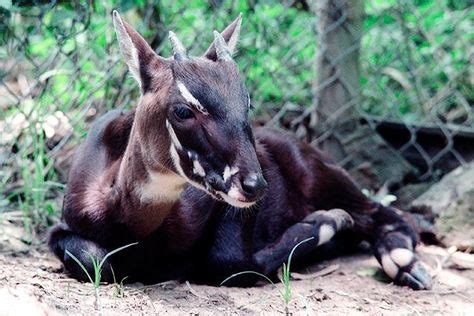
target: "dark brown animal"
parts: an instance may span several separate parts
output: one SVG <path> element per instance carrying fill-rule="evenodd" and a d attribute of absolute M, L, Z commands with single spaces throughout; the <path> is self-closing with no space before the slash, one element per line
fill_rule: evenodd
<path fill-rule="evenodd" d="M 215 39 L 204 56 L 191 58 L 174 34 L 169 33 L 175 56 L 168 59 L 158 56 L 138 33 L 114 12 L 113 18 L 121 50 L 132 74 L 140 85 L 142 96 L 136 109 L 130 112 L 110 111 L 93 125 L 86 140 L 78 150 L 70 174 L 65 197 L 62 222 L 51 231 L 49 246 L 73 277 L 85 280 L 85 274 L 78 265 L 65 251 L 72 253 L 91 271 L 90 255 L 100 259 L 113 249 L 134 242 L 139 243 L 109 257 L 103 272 L 103 280 L 112 281 L 110 265 L 118 276 L 149 283 L 174 278 L 216 283 L 236 272 L 249 269 L 271 275 L 281 266 L 296 243 L 308 237 L 315 237 L 299 247 L 294 257 L 301 259 L 315 253 L 339 231 L 371 241 L 376 256 L 386 274 L 398 283 L 417 289 L 428 289 L 432 283 L 429 276 L 413 254 L 418 237 L 411 225 L 403 219 L 401 211 L 370 201 L 358 188 L 345 171 L 335 165 L 319 151 L 287 134 L 275 130 L 263 129 L 252 130 L 248 117 L 251 101 L 232 56 L 236 46 L 241 24 L 240 16 L 221 33 L 214 32 Z M 256 280 L 249 278 L 236 278 L 234 283 L 247 286 Z"/>

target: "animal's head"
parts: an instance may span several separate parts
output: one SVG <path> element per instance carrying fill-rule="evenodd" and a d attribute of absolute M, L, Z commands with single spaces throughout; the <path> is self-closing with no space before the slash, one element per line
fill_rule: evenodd
<path fill-rule="evenodd" d="M 169 37 L 173 50 L 173 58 L 164 58 L 156 54 L 142 37 L 114 11 L 113 18 L 120 48 L 130 71 L 140 85 L 142 96 L 135 117 L 134 127 L 140 138 L 140 145 L 146 163 L 155 169 L 166 168 L 171 169 L 196 187 L 206 191 L 214 197 L 237 207 L 249 207 L 261 198 L 267 186 L 257 158 L 254 140 L 248 114 L 251 105 L 249 96 L 232 55 L 235 50 L 241 26 L 241 15 L 221 33 L 214 31 L 214 41 L 201 57 L 190 57 L 174 33 L 170 32 Z"/>

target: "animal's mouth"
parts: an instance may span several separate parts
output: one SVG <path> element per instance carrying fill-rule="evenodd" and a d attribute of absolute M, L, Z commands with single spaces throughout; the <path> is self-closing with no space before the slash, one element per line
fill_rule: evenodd
<path fill-rule="evenodd" d="M 209 186 L 205 186 L 207 187 L 205 191 L 210 195 L 217 200 L 225 202 L 230 205 L 239 208 L 248 208 L 254 205 L 257 201 L 252 201 L 245 198 L 242 193 L 238 194 L 234 193 L 236 191 L 232 191 L 232 186 L 228 193 L 225 193 L 221 191 L 218 191 L 214 189 Z"/>
<path fill-rule="evenodd" d="M 222 192 L 218 192 L 219 196 L 227 203 L 235 207 L 240 208 L 248 208 L 254 205 L 257 201 L 251 201 L 244 199 L 246 198 L 232 197 L 228 195 L 230 194 L 226 194 Z"/>

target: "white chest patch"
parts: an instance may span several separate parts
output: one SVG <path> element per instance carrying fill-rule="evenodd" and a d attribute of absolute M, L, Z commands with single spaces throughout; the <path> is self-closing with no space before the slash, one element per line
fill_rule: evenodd
<path fill-rule="evenodd" d="M 142 202 L 151 202 L 155 203 L 164 202 L 171 202 L 176 201 L 179 197 L 184 187 L 185 179 L 176 174 L 171 172 L 167 173 L 149 172 L 149 176 L 148 181 L 141 185 L 138 189 L 138 193 Z"/>

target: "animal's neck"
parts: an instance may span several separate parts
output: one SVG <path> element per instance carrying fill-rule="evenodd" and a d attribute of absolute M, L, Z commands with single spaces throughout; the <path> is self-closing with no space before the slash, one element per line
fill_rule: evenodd
<path fill-rule="evenodd" d="M 118 178 L 119 184 L 122 189 L 122 197 L 124 221 L 137 236 L 145 236 L 157 229 L 172 210 L 185 186 L 186 182 L 183 178 L 171 170 L 167 165 L 170 160 L 169 153 L 164 151 L 157 157 L 150 157 L 149 153 L 151 149 L 144 147 L 140 140 L 136 126 L 134 125 L 131 132 L 129 143 L 127 146 L 120 168 Z"/>

